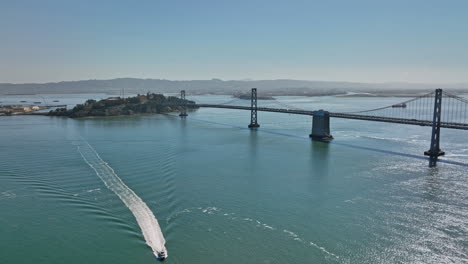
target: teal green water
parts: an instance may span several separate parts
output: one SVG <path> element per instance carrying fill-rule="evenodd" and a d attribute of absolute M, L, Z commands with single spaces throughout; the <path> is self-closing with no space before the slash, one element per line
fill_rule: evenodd
<path fill-rule="evenodd" d="M 437 168 L 430 169 L 421 153 L 429 147 L 430 128 L 350 120 L 332 119 L 332 133 L 335 139 L 331 144 L 312 142 L 307 138 L 312 120 L 306 117 L 267 113 L 259 113 L 259 131 L 246 130 L 250 113 L 223 109 L 199 109 L 184 120 L 175 115 L 160 115 L 135 117 L 75 120 L 63 118 L 17 116 L 0 118 L 0 263 L 157 263 L 155 258 L 130 210 L 101 180 L 80 154 L 76 146 L 87 141 L 122 181 L 146 203 L 158 220 L 165 237 L 169 257 L 166 263 L 468 263 L 468 132 L 446 129 L 442 131 L 442 147 L 447 153 Z M 289 104 L 336 110 L 351 110 L 393 103 L 399 98 L 312 98 L 286 97 L 280 99 Z M 212 102 L 227 101 L 225 96 L 209 96 L 196 99 Z"/>

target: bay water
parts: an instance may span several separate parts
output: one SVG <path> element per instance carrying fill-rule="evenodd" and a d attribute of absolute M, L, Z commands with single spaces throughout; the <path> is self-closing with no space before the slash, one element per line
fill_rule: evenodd
<path fill-rule="evenodd" d="M 250 119 L 249 111 L 207 108 L 190 112 L 185 120 L 176 114 L 76 119 L 40 116 L 22 116 L 0 117 L 0 263 L 156 263 L 156 259 L 135 213 L 100 177 L 90 163 L 101 166 L 101 173 L 112 171 L 149 209 L 159 224 L 169 255 L 166 263 L 468 263 L 468 132 L 442 128 L 441 148 L 447 153 L 436 168 L 430 168 L 423 152 L 429 148 L 431 128 L 423 127 L 340 119 L 331 119 L 331 132 L 335 139 L 330 144 L 311 141 L 308 137 L 311 127 L 311 117 L 272 113 L 258 113 L 260 128 L 255 130 L 246 129 Z M 339 111 L 364 110 L 400 102 L 403 98 L 277 97 L 278 102 L 300 108 Z M 67 104 L 72 105 L 90 98 L 100 99 L 105 95 L 56 95 Z M 226 96 L 190 96 L 197 102 L 220 103 L 231 100 Z M 1 101 L 13 102 L 25 96 L 5 97 Z M 272 106 L 275 102 L 259 101 L 259 105 Z"/>

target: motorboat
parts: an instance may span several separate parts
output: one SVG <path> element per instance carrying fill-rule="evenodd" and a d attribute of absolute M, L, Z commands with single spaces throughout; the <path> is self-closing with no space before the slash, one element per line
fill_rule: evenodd
<path fill-rule="evenodd" d="M 167 258 L 167 255 L 165 251 L 159 251 L 161 252 L 156 252 L 156 254 L 155 254 L 158 259 L 159 260 L 163 261 L 164 260 Z"/>
<path fill-rule="evenodd" d="M 392 105 L 392 108 L 406 108 L 407 107 L 406 103 L 399 103 L 401 104 L 396 104 Z"/>

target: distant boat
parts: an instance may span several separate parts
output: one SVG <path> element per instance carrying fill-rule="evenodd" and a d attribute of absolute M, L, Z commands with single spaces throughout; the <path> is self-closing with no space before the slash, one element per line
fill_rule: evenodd
<path fill-rule="evenodd" d="M 43 102 L 32 102 L 35 104 L 41 104 Z"/>
<path fill-rule="evenodd" d="M 400 103 L 402 104 L 398 104 L 392 105 L 392 108 L 405 108 L 408 106 L 404 103 Z"/>
<path fill-rule="evenodd" d="M 59 102 L 59 100 L 53 100 L 53 102 Z"/>
<path fill-rule="evenodd" d="M 23 101 L 19 101 L 23 103 L 28 102 L 23 100 L 21 100 Z"/>

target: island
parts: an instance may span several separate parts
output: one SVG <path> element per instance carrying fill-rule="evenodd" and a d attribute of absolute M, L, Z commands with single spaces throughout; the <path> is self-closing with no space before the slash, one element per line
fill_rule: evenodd
<path fill-rule="evenodd" d="M 59 108 L 50 111 L 47 115 L 52 116 L 64 116 L 72 118 L 111 116 L 116 116 L 142 114 L 156 114 L 180 111 L 187 109 L 193 109 L 197 108 L 195 101 L 185 100 L 172 96 L 167 97 L 161 94 L 149 93 L 145 95 L 138 95 L 134 97 L 123 98 L 119 97 L 112 97 L 98 101 L 91 99 L 87 100 L 84 104 L 77 104 L 73 109 Z"/>

